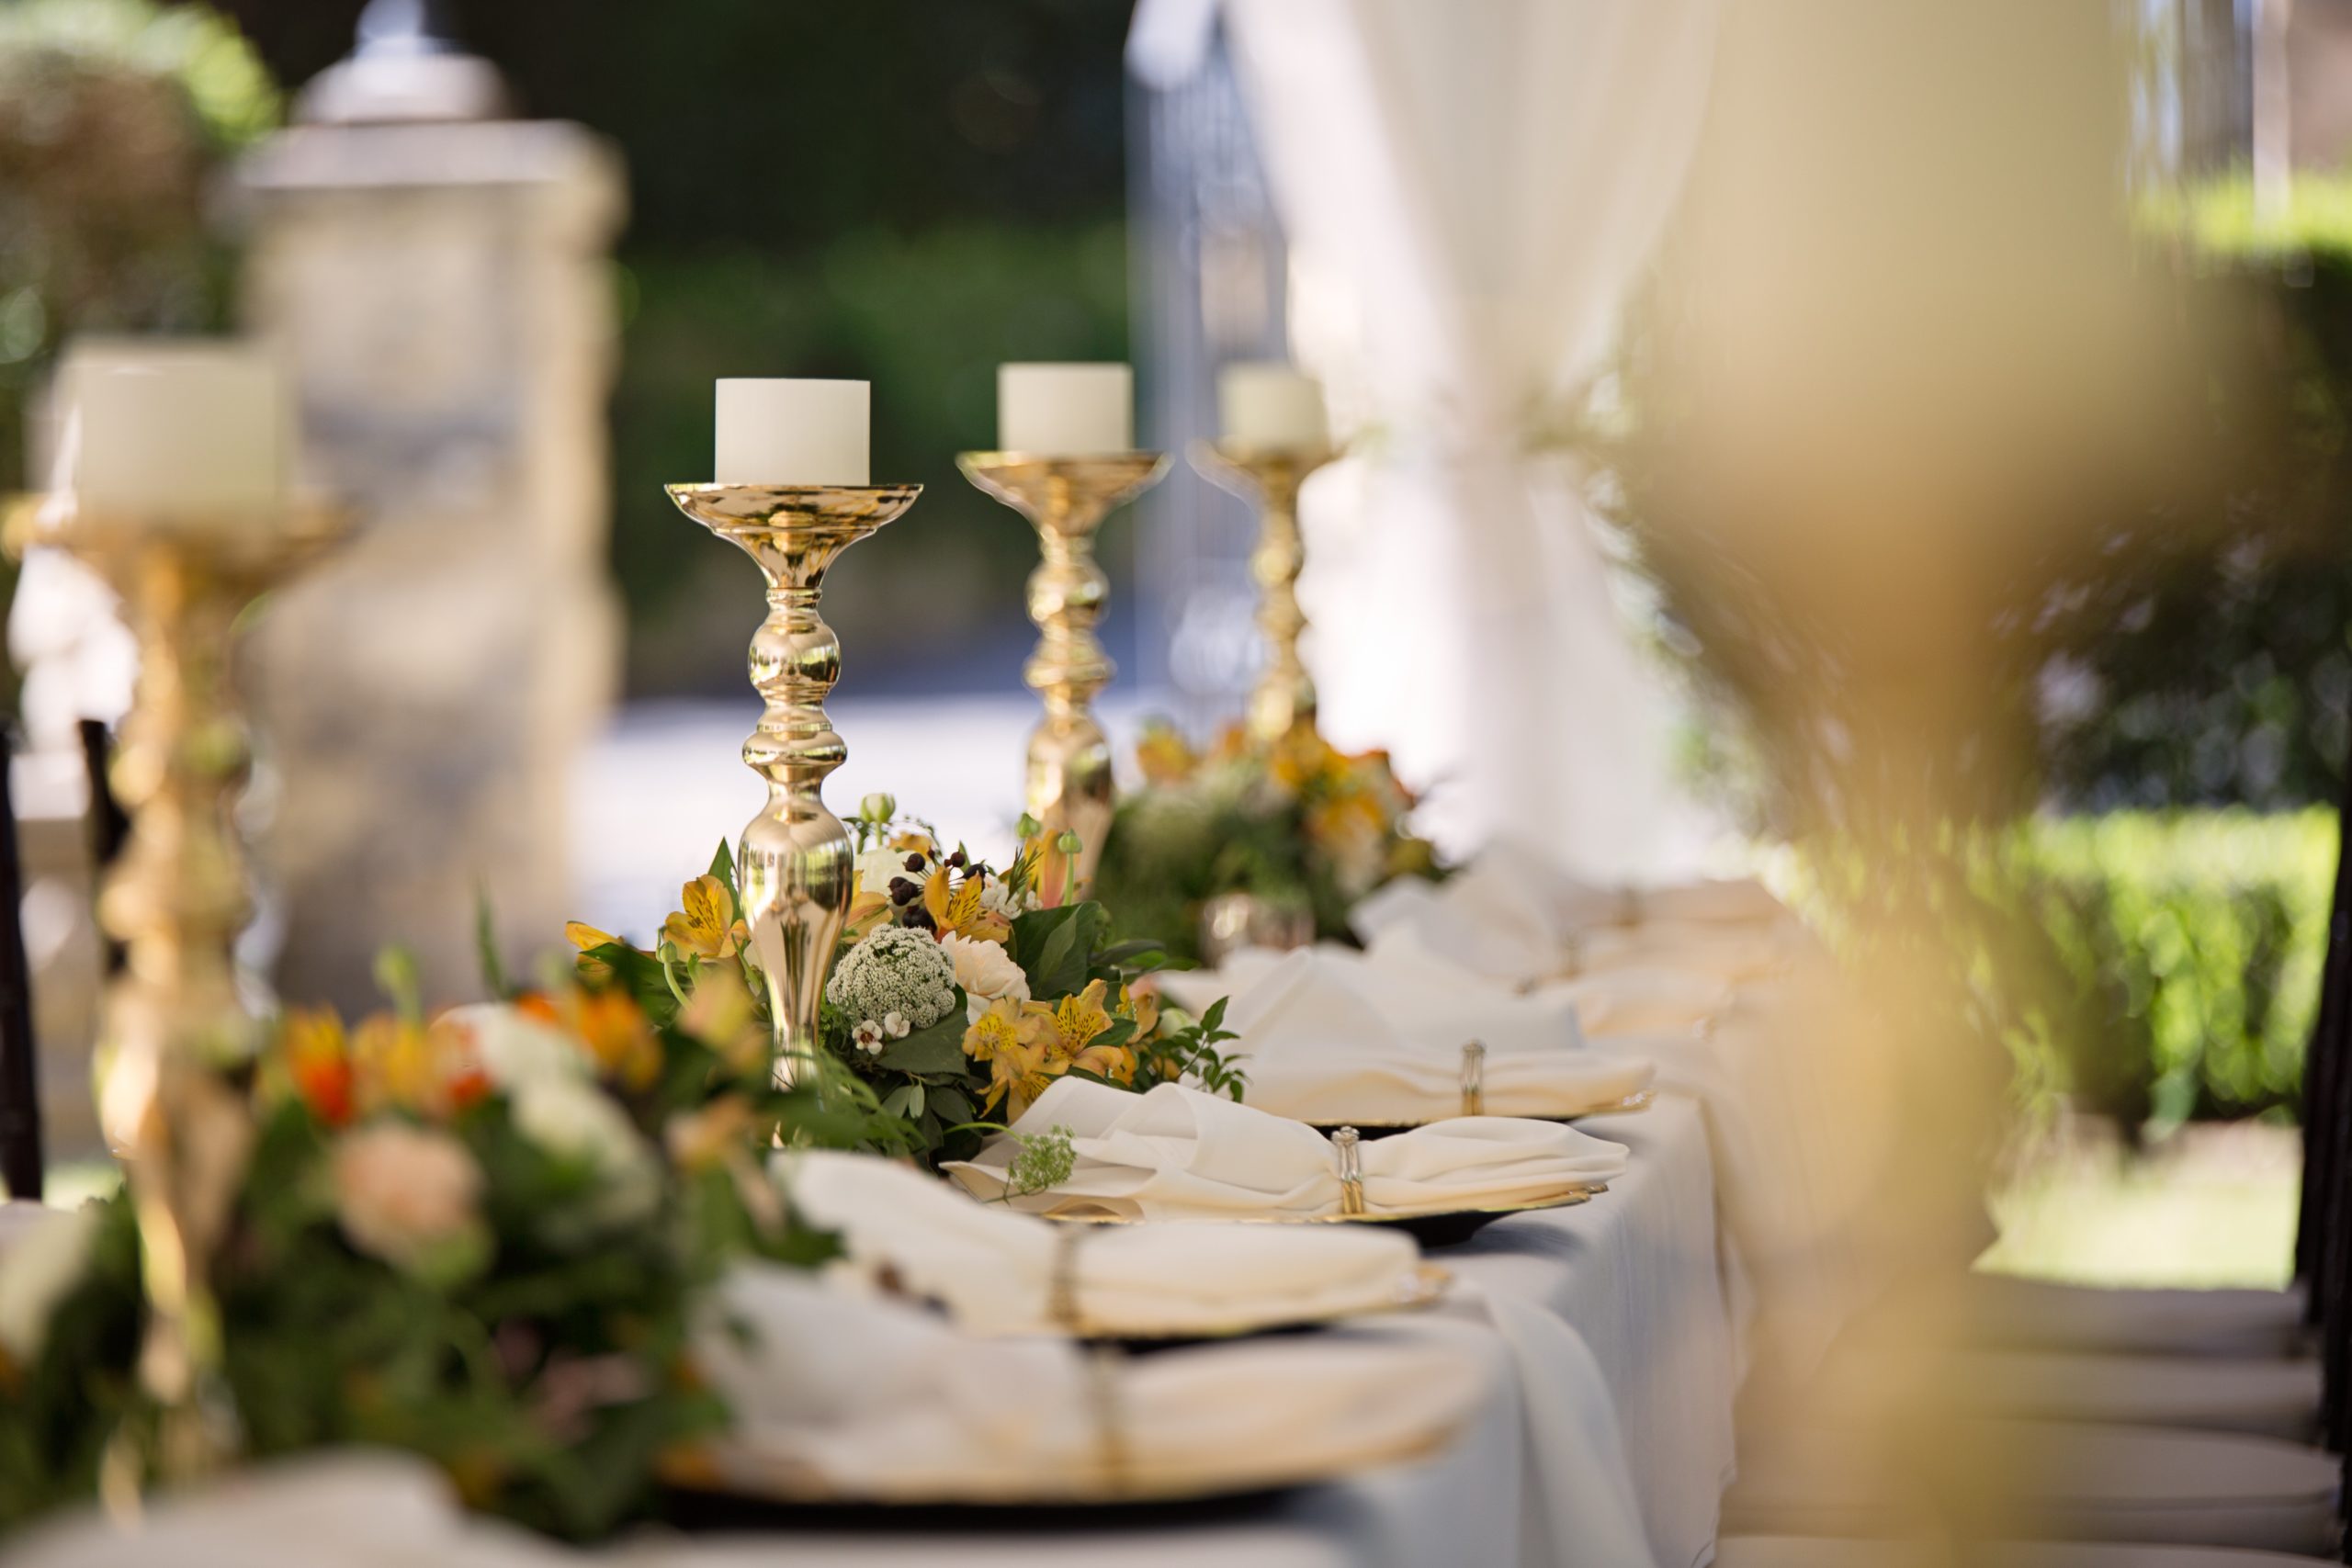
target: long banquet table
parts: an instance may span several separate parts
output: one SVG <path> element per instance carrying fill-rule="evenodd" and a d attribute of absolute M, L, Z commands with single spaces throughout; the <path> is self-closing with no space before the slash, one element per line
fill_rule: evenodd
<path fill-rule="evenodd" d="M 738 1568 L 799 1562 L 927 1568 L 942 1560 L 942 1532 L 955 1530 L 954 1561 L 969 1568 L 1115 1562 L 1127 1568 L 1365 1566 L 1485 1568 L 1557 1561 L 1612 1568 L 1633 1562 L 1640 1547 L 1611 1546 L 1605 1531 L 1559 1537 L 1577 1522 L 1543 1517 L 1572 1478 L 1547 1472 L 1541 1452 L 1570 1461 L 1585 1444 L 1602 1449 L 1618 1436 L 1651 1557 L 1662 1568 L 1687 1568 L 1711 1560 L 1720 1494 L 1730 1478 L 1737 1329 L 1719 1260 L 1713 1166 L 1703 1118 L 1695 1101 L 1668 1093 L 1646 1111 L 1585 1122 L 1584 1130 L 1626 1145 L 1633 1157 L 1609 1192 L 1581 1206 L 1503 1218 L 1469 1242 L 1434 1255 L 1458 1276 L 1457 1298 L 1436 1312 L 1347 1333 L 1441 1334 L 1477 1348 L 1491 1367 L 1488 1393 L 1469 1426 L 1441 1453 L 1237 1510 L 1153 1508 L 1046 1529 L 1011 1526 L 976 1530 L 969 1510 L 932 1528 L 907 1515 L 866 1526 L 636 1539 L 611 1554 L 634 1568 Z M 1484 1297 L 1509 1321 L 1514 1305 L 1549 1314 L 1581 1338 L 1590 1364 L 1559 1358 L 1556 1332 L 1517 1352 Z M 1531 1401 L 1539 1417 L 1581 1427 L 1535 1446 L 1529 1441 Z"/>

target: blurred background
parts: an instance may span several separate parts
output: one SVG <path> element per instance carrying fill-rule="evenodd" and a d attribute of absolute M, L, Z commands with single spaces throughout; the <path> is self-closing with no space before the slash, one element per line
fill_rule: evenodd
<path fill-rule="evenodd" d="M 373 946 L 393 933 L 420 943 L 439 992 L 465 992 L 477 889 L 518 952 L 575 918 L 643 937 L 759 795 L 734 751 L 753 714 L 741 658 L 758 607 L 750 568 L 675 514 L 659 486 L 707 473 L 712 378 L 789 374 L 872 380 L 875 477 L 928 487 L 911 522 L 858 547 L 826 593 L 849 655 L 833 713 L 853 750 L 833 801 L 876 788 L 980 841 L 1018 809 L 1030 531 L 955 472 L 954 453 L 991 445 L 1000 360 L 1135 359 L 1145 438 L 1171 449 L 1207 431 L 1217 363 L 1299 352 L 1374 453 L 1410 447 L 1404 415 L 1352 392 L 1329 344 L 1371 310 L 1284 231 L 1248 73 L 1212 7 L 1084 0 L 425 4 L 346 0 L 16 0 L 0 10 L 0 421 L 19 422 L 70 333 L 252 328 L 295 343 L 320 476 L 374 519 L 356 557 L 288 601 L 257 654 L 268 763 L 256 794 L 275 898 L 260 939 L 288 995 L 364 992 Z M 2352 2 L 2211 0 L 1937 7 L 1733 5 L 1615 333 L 1513 438 L 1566 464 L 1685 809 L 1668 836 L 1686 863 L 1761 864 L 1829 931 L 1860 945 L 1890 908 L 1933 934 L 1936 1007 L 1999 1079 L 2003 1260 L 2081 1273 L 2277 1282 L 2289 1266 L 2301 1055 L 2313 1020 L 2352 699 Z M 118 715 L 128 664 L 84 588 L 27 570 L 12 619 L 9 699 L 30 741 L 17 773 L 37 870 L 28 909 L 55 1102 L 78 1107 L 95 974 L 74 719 Z M 1106 535 L 1117 734 L 1160 711 L 1201 735 L 1238 711 L 1256 660 L 1243 510 L 1180 468 Z M 1380 677 L 1334 701 L 1335 739 L 1392 746 L 1443 828 L 1463 777 L 1453 753 L 1385 729 L 1451 699 Z M 1309 597 L 1332 669 L 1400 623 L 1351 624 L 1370 536 L 1312 520 Z M 288 680 L 334 643 L 345 682 Z M 0 489 L 27 486 L 30 458 L 0 443 Z"/>

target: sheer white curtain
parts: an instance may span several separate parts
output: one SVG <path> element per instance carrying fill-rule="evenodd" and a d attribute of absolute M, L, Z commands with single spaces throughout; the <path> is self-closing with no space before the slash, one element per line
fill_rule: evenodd
<path fill-rule="evenodd" d="M 1502 837 L 1549 844 L 1576 870 L 1624 876 L 1660 870 L 1690 820 L 1667 780 L 1671 702 L 1630 640 L 1581 500 L 1581 473 L 1543 436 L 1602 365 L 1616 312 L 1673 204 L 1703 115 L 1717 0 L 1225 0 L 1224 9 L 1294 257 L 1293 336 L 1299 357 L 1327 378 L 1340 419 L 1365 433 L 1357 456 L 1317 478 L 1304 502 L 1311 563 L 1303 588 L 1326 729 L 1340 744 L 1387 744 L 1407 778 L 1436 782 L 1435 829 L 1454 848 Z"/>

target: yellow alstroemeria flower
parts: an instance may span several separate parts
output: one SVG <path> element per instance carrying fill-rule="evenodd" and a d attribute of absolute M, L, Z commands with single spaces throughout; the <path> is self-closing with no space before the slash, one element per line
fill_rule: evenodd
<path fill-rule="evenodd" d="M 1136 761 L 1147 782 L 1155 785 L 1171 785 L 1184 783 L 1197 768 L 1200 759 L 1180 732 L 1170 726 L 1157 722 L 1148 724 L 1136 750 Z"/>
<path fill-rule="evenodd" d="M 983 1108 L 993 1109 L 1001 1100 L 1005 1102 L 1004 1115 L 1008 1121 L 1017 1120 L 1068 1066 L 1068 1061 L 1054 1052 L 1049 1042 L 1040 1041 L 1034 1043 L 1017 1042 L 1001 1049 L 991 1060 L 992 1082 Z"/>
<path fill-rule="evenodd" d="M 349 1052 L 353 1065 L 356 1104 L 362 1116 L 388 1108 L 421 1111 L 435 1108 L 443 1079 L 438 1055 L 423 1028 L 389 1013 L 379 1013 L 363 1020 L 350 1034 Z"/>
<path fill-rule="evenodd" d="M 1159 999 L 1155 990 L 1122 986 L 1117 1010 L 1136 1021 L 1136 1039 L 1148 1039 L 1156 1030 L 1159 1010 Z"/>
<path fill-rule="evenodd" d="M 853 897 L 841 942 L 852 946 L 879 926 L 890 922 L 891 907 L 888 898 L 878 893 L 859 893 Z"/>
<path fill-rule="evenodd" d="M 1024 1049 L 1038 1042 L 1046 1032 L 1040 1021 L 1012 998 L 1001 998 L 991 1001 L 982 1012 L 969 1023 L 961 1043 L 965 1054 L 976 1062 L 993 1063 L 1009 1052 Z"/>
<path fill-rule="evenodd" d="M 592 950 L 605 946 L 621 944 L 621 938 L 580 921 L 570 921 L 564 927 L 565 937 L 577 950 L 574 964 L 576 973 L 583 979 L 599 984 L 610 978 L 613 972 L 610 964 L 602 960 L 589 956 Z"/>
<path fill-rule="evenodd" d="M 667 917 L 662 929 L 662 936 L 683 954 L 712 959 L 733 957 L 743 946 L 749 935 L 744 922 L 736 918 L 734 899 L 719 878 L 706 873 L 684 885 L 682 893 L 683 910 Z"/>
<path fill-rule="evenodd" d="M 1132 1084 L 1137 1066 L 1136 1055 L 1129 1045 L 1091 1045 L 1077 1053 L 1068 1066 L 1123 1084 Z"/>
<path fill-rule="evenodd" d="M 922 854 L 928 860 L 935 860 L 939 857 L 936 844 L 929 834 L 916 829 L 903 829 L 894 834 L 888 841 L 887 847 L 895 851 Z"/>
<path fill-rule="evenodd" d="M 1112 1019 L 1103 1005 L 1105 987 L 1103 981 L 1096 978 L 1077 995 L 1065 997 L 1050 1007 L 1042 1003 L 1029 1004 L 1051 1022 L 1054 1045 L 1065 1055 L 1075 1057 L 1094 1037 L 1111 1027 Z"/>
<path fill-rule="evenodd" d="M 1001 943 L 1010 935 L 1011 924 L 999 915 L 981 907 L 982 886 L 977 875 L 965 877 L 960 886 L 951 886 L 949 869 L 943 863 L 935 867 L 924 883 L 923 902 L 939 935 L 954 934 Z"/>

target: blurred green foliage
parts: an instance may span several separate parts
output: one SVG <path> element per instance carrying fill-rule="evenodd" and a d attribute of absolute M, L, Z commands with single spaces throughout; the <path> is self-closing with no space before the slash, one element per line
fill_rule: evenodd
<path fill-rule="evenodd" d="M 2007 1032 L 2030 1092 L 2067 1091 L 2089 1105 L 2159 1129 L 2192 1118 L 2292 1111 L 2299 1106 L 2302 1056 L 2315 1010 L 2336 850 L 2335 814 L 2315 807 L 2293 813 L 2112 811 L 2097 817 L 2036 818 L 2006 840 L 1997 865 L 1979 865 L 1979 890 L 2014 907 L 2043 938 L 2036 983 L 2010 989 L 2032 999 Z"/>
<path fill-rule="evenodd" d="M 987 681 L 1012 690 L 1025 634 L 1019 589 L 1036 550 L 1027 526 L 961 479 L 953 455 L 994 445 L 993 367 L 1001 360 L 1127 358 L 1123 46 L 1129 6 L 1113 0 L 567 0 L 560 6 L 458 0 L 444 7 L 464 43 L 500 67 L 524 116 L 577 120 L 613 139 L 627 164 L 633 218 L 620 246 L 618 284 L 625 333 L 615 409 L 613 563 L 630 614 L 629 688 L 637 694 L 741 691 L 743 641 L 758 611 L 744 563 L 682 523 L 659 487 L 710 471 L 712 378 L 732 376 L 842 377 L 873 382 L 873 475 L 927 486 L 910 514 L 858 548 L 828 582 L 827 613 L 852 649 L 843 695 L 905 672 L 930 690 Z M 222 0 L 282 80 L 299 84 L 348 52 L 361 0 Z M 1105 563 L 1122 576 L 1125 523 L 1114 523 Z M 961 657 L 1001 643 L 1000 661 Z"/>
<path fill-rule="evenodd" d="M 1036 556 L 1033 534 L 1017 515 L 977 491 L 955 468 L 956 453 L 995 445 L 995 366 L 1003 359 L 1121 359 L 1126 357 L 1125 228 L 1114 220 L 1036 228 L 957 224 L 907 236 L 867 229 L 787 261 L 744 251 L 715 255 L 641 254 L 627 267 L 624 299 L 630 310 L 615 416 L 615 565 L 633 611 L 632 685 L 639 693 L 736 687 L 744 634 L 758 607 L 737 558 L 692 535 L 662 493 L 662 484 L 709 472 L 714 378 L 786 374 L 869 378 L 873 387 L 873 473 L 877 480 L 922 483 L 926 493 L 910 514 L 857 548 L 828 583 L 827 615 L 855 648 L 851 680 L 911 664 L 932 690 L 963 683 L 953 651 L 1001 637 L 1009 649 L 1023 640 L 1023 582 Z M 1010 662 L 1000 673 L 1007 689 L 1017 680 Z"/>

